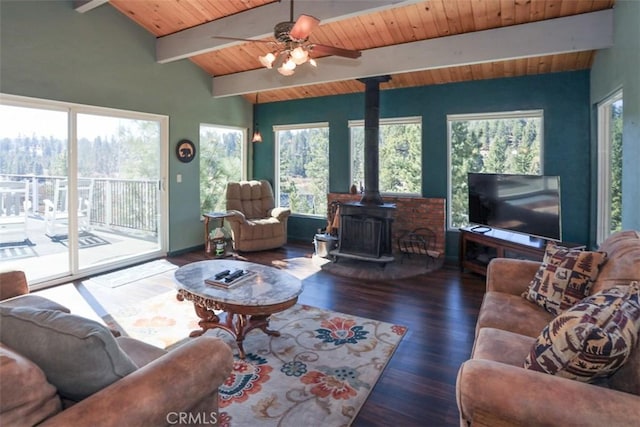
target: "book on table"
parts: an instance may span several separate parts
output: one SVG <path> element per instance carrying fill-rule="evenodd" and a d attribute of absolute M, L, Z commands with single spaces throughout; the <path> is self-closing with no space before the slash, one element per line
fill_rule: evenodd
<path fill-rule="evenodd" d="M 227 289 L 234 287 L 242 283 L 244 283 L 249 279 L 255 276 L 256 274 L 254 271 L 238 269 L 234 271 L 226 270 L 222 271 L 204 280 L 206 284 L 222 288 Z"/>

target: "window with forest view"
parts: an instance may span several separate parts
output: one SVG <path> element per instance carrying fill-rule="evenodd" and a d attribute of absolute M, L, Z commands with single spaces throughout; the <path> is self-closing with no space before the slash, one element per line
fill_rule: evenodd
<path fill-rule="evenodd" d="M 447 116 L 448 128 L 450 175 L 449 184 L 449 224 L 451 228 L 458 228 L 468 224 L 468 189 L 467 174 L 471 172 L 482 173 L 523 174 L 539 175 L 543 173 L 541 163 L 542 155 L 543 115 L 542 110 L 466 115 L 451 115 Z"/>
<path fill-rule="evenodd" d="M 276 141 L 277 168 L 276 187 L 276 204 L 281 207 L 289 207 L 294 214 L 310 215 L 325 217 L 327 213 L 327 197 L 329 182 L 329 131 L 328 122 L 293 126 L 274 126 Z"/>
<path fill-rule="evenodd" d="M 226 184 L 230 181 L 240 181 L 245 175 L 243 163 L 244 156 L 243 151 L 246 132 L 242 129 L 205 124 L 200 124 L 200 197 L 201 213 L 213 211 L 226 211 Z"/>
<path fill-rule="evenodd" d="M 422 169 L 422 136 L 421 117 L 407 117 L 409 118 L 385 119 L 380 119 L 379 136 L 379 192 L 389 194 L 406 194 L 421 195 Z M 351 155 L 351 182 L 361 189 L 364 182 L 364 121 L 349 121 L 350 131 Z"/>
<path fill-rule="evenodd" d="M 623 122 L 623 97 L 622 91 L 618 91 L 598 106 L 598 225 L 597 235 L 598 243 L 602 243 L 609 235 L 622 229 L 622 160 Z"/>

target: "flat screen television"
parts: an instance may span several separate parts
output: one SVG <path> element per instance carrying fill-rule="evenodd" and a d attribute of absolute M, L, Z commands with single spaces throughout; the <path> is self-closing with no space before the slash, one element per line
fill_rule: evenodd
<path fill-rule="evenodd" d="M 533 236 L 556 240 L 561 240 L 560 193 L 560 178 L 556 176 L 468 173 L 469 205 L 469 223 L 490 229 L 495 228 L 519 232 Z M 481 231 L 479 226 L 476 230 Z"/>

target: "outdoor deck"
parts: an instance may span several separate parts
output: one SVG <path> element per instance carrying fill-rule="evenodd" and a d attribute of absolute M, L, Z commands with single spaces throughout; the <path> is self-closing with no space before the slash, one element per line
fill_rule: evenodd
<path fill-rule="evenodd" d="M 69 270 L 69 257 L 68 242 L 64 233 L 49 237 L 46 232 L 45 220 L 39 216 L 29 216 L 26 221 L 26 227 L 14 228 L 0 234 L 0 269 L 16 268 L 25 271 L 30 283 L 62 274 Z M 149 236 L 141 235 L 137 236 L 135 232 L 126 233 L 94 226 L 88 230 L 80 233 L 79 264 L 84 268 L 96 266 L 115 260 L 150 252 L 158 249 L 158 243 Z"/>
<path fill-rule="evenodd" d="M 78 270 L 94 273 L 121 260 L 140 258 L 160 250 L 158 239 L 159 188 L 157 180 L 144 180 L 77 177 L 73 189 L 67 177 L 42 175 L 0 175 L 0 269 L 12 268 L 24 270 L 30 283 L 36 283 L 67 276 L 71 270 L 68 233 L 70 210 L 75 210 L 79 232 Z M 75 194 L 77 203 L 70 203 L 70 194 Z"/>

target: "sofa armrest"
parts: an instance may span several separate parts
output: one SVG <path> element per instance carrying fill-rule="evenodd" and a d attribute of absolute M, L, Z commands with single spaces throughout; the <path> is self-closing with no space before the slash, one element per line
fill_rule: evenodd
<path fill-rule="evenodd" d="M 458 374 L 456 393 L 462 419 L 473 423 L 475 417 L 484 418 L 488 413 L 492 419 L 491 425 L 525 425 L 529 426 L 554 425 L 574 426 L 635 425 L 640 417 L 640 396 L 563 378 L 489 360 L 469 360 L 462 365 Z"/>
<path fill-rule="evenodd" d="M 243 223 L 247 221 L 246 216 L 241 211 L 235 210 L 227 210 L 227 214 L 230 216 L 225 217 L 225 221 L 226 220 L 233 224 L 232 225 L 235 223 Z"/>
<path fill-rule="evenodd" d="M 3 300 L 21 295 L 24 295 L 29 293 L 28 283 L 24 272 L 19 270 L 14 270 L 12 271 L 8 271 L 0 272 L 0 300 Z"/>
<path fill-rule="evenodd" d="M 218 417 L 217 394 L 218 388 L 230 374 L 233 362 L 232 352 L 228 345 L 218 338 L 202 336 L 179 347 L 87 398 L 45 421 L 41 426 L 64 426 L 75 425 L 81 419 L 83 425 L 100 426 L 157 426 L 175 424 L 178 415 L 188 413 L 192 410 L 197 410 L 192 419 L 200 419 L 203 424 L 216 425 L 213 419 Z"/>
<path fill-rule="evenodd" d="M 521 295 L 527 288 L 541 264 L 540 262 L 525 260 L 502 258 L 494 258 L 489 264 L 487 269 L 486 286 L 486 291 L 494 291 L 503 292 L 515 295 Z"/>
<path fill-rule="evenodd" d="M 273 208 L 270 212 L 268 212 L 270 216 L 276 218 L 280 221 L 282 221 L 289 216 L 290 216 L 291 212 L 290 208 L 279 207 L 275 207 L 277 208 Z"/>

